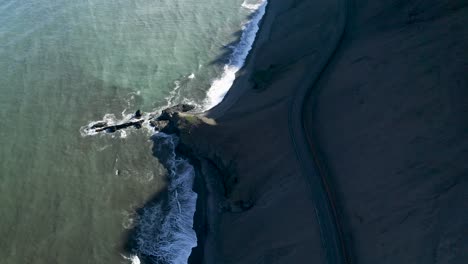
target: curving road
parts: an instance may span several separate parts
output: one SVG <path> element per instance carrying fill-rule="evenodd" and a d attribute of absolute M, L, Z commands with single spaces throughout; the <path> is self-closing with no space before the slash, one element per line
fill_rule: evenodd
<path fill-rule="evenodd" d="M 316 61 L 310 68 L 315 70 L 306 75 L 301 82 L 303 85 L 297 87 L 292 100 L 289 106 L 288 118 L 289 132 L 292 143 L 303 174 L 309 184 L 315 205 L 315 209 L 321 235 L 322 245 L 325 251 L 328 264 L 349 264 L 349 263 L 336 209 L 327 181 L 325 172 L 316 153 L 312 140 L 310 139 L 304 124 L 304 105 L 307 100 L 307 96 L 315 84 L 340 45 L 344 35 L 348 14 L 348 5 L 347 0 L 339 0 L 339 7 L 341 11 L 338 15 L 337 20 L 337 31 L 332 40 L 333 45 L 328 45 L 323 52 L 324 55 L 318 65 Z"/>

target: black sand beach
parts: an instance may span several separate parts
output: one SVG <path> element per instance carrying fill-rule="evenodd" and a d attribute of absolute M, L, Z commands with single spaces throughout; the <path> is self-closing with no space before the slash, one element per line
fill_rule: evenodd
<path fill-rule="evenodd" d="M 388 1 L 382 2 L 352 1 L 287 1 L 270 0 L 267 14 L 249 60 L 223 102 L 204 116 L 211 121 L 192 122 L 183 115 L 178 121 L 181 143 L 180 151 L 189 156 L 198 168 L 197 191 L 201 194 L 197 210 L 196 226 L 200 244 L 191 259 L 193 263 L 462 263 L 468 262 L 467 220 L 468 130 L 467 62 L 468 58 L 468 10 L 466 1 Z"/>

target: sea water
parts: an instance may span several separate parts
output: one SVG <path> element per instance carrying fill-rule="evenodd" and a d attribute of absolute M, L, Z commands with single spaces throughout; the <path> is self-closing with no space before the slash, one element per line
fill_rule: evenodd
<path fill-rule="evenodd" d="M 193 168 L 184 160 L 174 155 L 177 138 L 167 135 L 152 135 L 146 130 L 131 130 L 113 135 L 83 135 L 81 127 L 104 116 L 109 120 L 122 120 L 138 109 L 148 113 L 181 102 L 195 103 L 199 110 L 207 109 L 220 101 L 232 83 L 234 74 L 242 65 L 255 36 L 258 22 L 264 12 L 264 1 L 176 0 L 117 0 L 113 1 L 27 0 L 22 1 L 0 0 L 0 263 L 139 263 L 138 253 L 169 263 L 185 263 L 191 249 L 196 243 L 192 225 L 196 194 L 189 188 L 193 182 Z M 160 205 L 155 198 L 160 190 L 168 190 L 168 203 Z M 166 158 L 153 156 L 155 147 L 168 154 Z M 135 243 L 128 245 L 131 234 L 138 237 Z M 168 227 L 182 232 L 166 232 Z"/>

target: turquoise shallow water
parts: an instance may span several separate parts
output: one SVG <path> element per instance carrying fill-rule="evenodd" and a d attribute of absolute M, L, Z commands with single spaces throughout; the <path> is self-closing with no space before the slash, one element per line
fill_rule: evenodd
<path fill-rule="evenodd" d="M 188 100 L 201 105 L 212 80 L 221 74 L 230 49 L 225 47 L 239 39 L 239 31 L 251 12 L 242 5 L 244 1 L 197 0 L 117 0 L 113 1 L 27 0 L 22 1 L 0 0 L 0 249 L 1 263 L 9 264 L 32 263 L 127 263 L 122 256 L 127 230 L 133 227 L 134 211 L 165 186 L 165 168 L 153 156 L 148 132 L 134 130 L 125 138 L 114 136 L 81 137 L 79 128 L 109 112 L 119 118 L 123 110 L 130 112 L 137 110 L 151 111 L 169 104 Z"/>

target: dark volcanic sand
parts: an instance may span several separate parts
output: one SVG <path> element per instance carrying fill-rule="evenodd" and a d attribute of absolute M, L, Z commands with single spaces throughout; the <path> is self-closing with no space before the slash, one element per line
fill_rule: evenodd
<path fill-rule="evenodd" d="M 223 103 L 208 114 L 217 124 L 199 124 L 182 132 L 181 140 L 197 157 L 210 190 L 205 193 L 204 254 L 204 263 L 326 263 L 312 197 L 304 177 L 300 172 L 296 155 L 289 139 L 288 121 L 288 106 L 295 88 L 301 85 L 310 85 L 312 91 L 304 108 L 305 127 L 329 172 L 328 177 L 337 202 L 347 247 L 353 263 L 468 263 L 467 229 L 468 125 L 468 66 L 468 11 L 466 1 L 387 1 L 383 4 L 372 1 L 352 0 L 346 35 L 337 52 L 320 76 L 318 83 L 304 84 L 306 77 L 316 70 L 316 63 L 324 58 L 323 51 L 337 32 L 338 1 L 270 0 L 269 8 L 251 57 Z M 256 76 L 265 81 L 260 87 L 249 81 Z M 252 209 L 244 210 L 238 205 L 244 202 L 253 203 Z"/>

